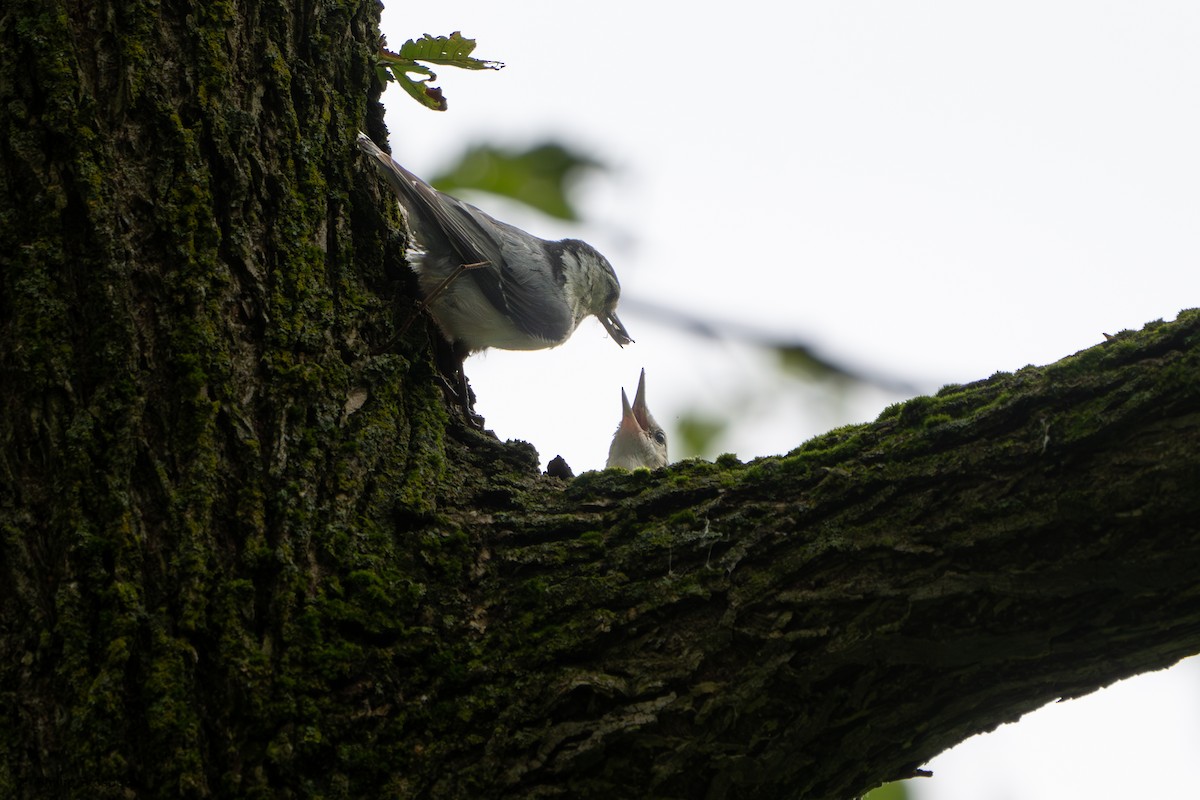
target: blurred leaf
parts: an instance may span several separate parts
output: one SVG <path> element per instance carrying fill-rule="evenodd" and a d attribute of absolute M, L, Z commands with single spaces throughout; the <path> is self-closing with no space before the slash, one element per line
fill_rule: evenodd
<path fill-rule="evenodd" d="M 395 81 L 411 96 L 423 105 L 434 110 L 443 111 L 448 107 L 441 88 L 431 85 L 436 79 L 436 74 L 418 61 L 473 70 L 488 69 L 498 70 L 505 66 L 500 62 L 481 60 L 470 56 L 476 45 L 475 40 L 462 37 L 460 32 L 456 31 L 447 37 L 433 37 L 428 34 L 417 40 L 408 40 L 395 53 L 381 46 L 376 62 L 377 72 L 381 82 Z"/>
<path fill-rule="evenodd" d="M 672 455 L 675 460 L 697 456 L 706 456 L 713 451 L 713 445 L 716 440 L 729 426 L 728 420 L 705 415 L 700 412 L 692 411 L 684 414 L 677 422 L 675 438 L 671 441 Z"/>
<path fill-rule="evenodd" d="M 679 307 L 652 302 L 634 296 L 622 297 L 621 306 L 622 312 L 629 310 L 699 337 L 721 340 L 735 340 L 770 349 L 775 352 L 784 370 L 803 377 L 869 384 L 886 391 L 907 395 L 917 394 L 928 390 L 911 381 L 884 373 L 865 369 L 820 355 L 817 349 L 785 332 L 777 332 L 738 320 L 711 318 Z"/>
<path fill-rule="evenodd" d="M 848 371 L 817 355 L 807 346 L 795 343 L 775 345 L 774 349 L 781 368 L 785 371 L 803 378 L 812 379 L 824 379 L 834 377 L 842 377 L 853 380 L 854 378 Z"/>
<path fill-rule="evenodd" d="M 452 194 L 461 189 L 479 190 L 517 200 L 556 218 L 574 221 L 579 219 L 579 213 L 567 195 L 574 177 L 580 172 L 604 167 L 600 162 L 556 143 L 545 143 L 526 150 L 515 151 L 484 144 L 471 147 L 451 170 L 430 181 L 440 190 Z"/>
<path fill-rule="evenodd" d="M 896 781 L 876 788 L 864 796 L 862 800 L 908 800 L 909 795 L 904 781 Z"/>

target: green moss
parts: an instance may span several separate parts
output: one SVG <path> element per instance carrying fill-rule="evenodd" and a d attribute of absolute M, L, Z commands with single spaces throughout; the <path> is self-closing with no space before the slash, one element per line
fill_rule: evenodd
<path fill-rule="evenodd" d="M 720 467 L 724 469 L 733 469 L 741 466 L 742 462 L 733 453 L 724 453 L 717 457 L 715 463 Z"/>
<path fill-rule="evenodd" d="M 694 510 L 689 508 L 672 514 L 666 521 L 667 526 L 689 529 L 700 523 Z"/>
<path fill-rule="evenodd" d="M 583 544 L 602 550 L 605 546 L 606 542 L 606 534 L 602 531 L 588 531 L 583 533 L 578 537 L 578 541 Z"/>
<path fill-rule="evenodd" d="M 565 490 L 568 496 L 604 495 L 633 493 L 653 484 L 656 480 L 655 476 L 662 471 L 652 471 L 644 469 L 631 472 L 619 469 L 608 469 L 601 471 L 593 471 L 585 472 L 569 483 Z"/>

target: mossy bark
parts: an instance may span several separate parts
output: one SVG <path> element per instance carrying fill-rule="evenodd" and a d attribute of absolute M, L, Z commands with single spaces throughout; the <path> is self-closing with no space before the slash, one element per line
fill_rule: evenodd
<path fill-rule="evenodd" d="M 1124 336 L 1045 368 L 1031 368 L 894 407 L 873 424 L 837 430 L 777 459 L 684 463 L 658 473 L 591 473 L 568 483 L 539 475 L 531 449 L 471 433 L 445 407 L 425 330 L 380 353 L 412 296 L 393 217 L 354 154 L 355 129 L 379 127 L 372 63 L 378 5 L 372 1 L 186 3 L 8 1 L 0 25 L 0 797 L 845 797 L 907 772 L 947 746 L 1038 706 L 1200 652 L 1200 313 Z"/>

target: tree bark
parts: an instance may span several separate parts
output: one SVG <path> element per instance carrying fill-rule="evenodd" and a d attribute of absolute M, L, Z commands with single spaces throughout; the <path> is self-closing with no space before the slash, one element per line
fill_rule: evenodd
<path fill-rule="evenodd" d="M 1057 698 L 1073 696 L 1200 651 L 1200 312 L 1122 336 L 1045 368 L 1027 368 L 893 407 L 872 424 L 841 428 L 776 459 L 690 461 L 653 473 L 591 473 L 568 482 L 540 475 L 532 448 L 471 432 L 445 404 L 432 354 L 437 334 L 416 325 L 390 350 L 394 318 L 410 314 L 413 293 L 394 212 L 354 153 L 356 129 L 382 130 L 373 69 L 378 8 L 374 2 L 8 2 L 0 16 L 0 713 L 0 795 L 10 797 L 847 797 L 908 773 L 945 748 Z"/>

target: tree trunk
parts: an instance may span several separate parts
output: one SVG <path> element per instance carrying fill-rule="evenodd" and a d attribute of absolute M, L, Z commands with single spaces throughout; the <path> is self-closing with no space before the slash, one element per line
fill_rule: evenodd
<path fill-rule="evenodd" d="M 1045 368 L 1029 368 L 891 408 L 873 424 L 839 429 L 777 459 L 683 463 L 655 473 L 592 473 L 568 482 L 539 475 L 531 448 L 472 433 L 445 405 L 431 351 L 437 336 L 418 325 L 390 349 L 394 318 L 410 313 L 412 292 L 394 214 L 355 152 L 356 129 L 382 130 L 373 66 L 377 3 L 7 1 L 0 15 L 0 734 L 0 795 L 7 797 L 847 797 L 908 773 L 944 748 L 1059 697 L 1074 696 L 1200 650 L 1200 312 L 1123 336 Z"/>

